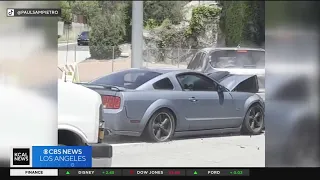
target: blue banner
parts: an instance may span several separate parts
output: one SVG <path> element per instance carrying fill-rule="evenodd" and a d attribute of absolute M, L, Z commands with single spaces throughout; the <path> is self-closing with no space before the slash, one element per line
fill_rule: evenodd
<path fill-rule="evenodd" d="M 57 168 L 61 167 L 62 168 L 91 168 L 92 166 L 92 147 L 90 146 L 32 146 L 32 167 L 40 168 L 44 167 Z"/>

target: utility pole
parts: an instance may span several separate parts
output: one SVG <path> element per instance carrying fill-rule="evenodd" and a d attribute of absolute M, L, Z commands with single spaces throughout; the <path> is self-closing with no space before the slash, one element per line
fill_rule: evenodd
<path fill-rule="evenodd" d="M 132 1 L 132 39 L 131 43 L 132 47 L 131 52 L 131 68 L 138 68 L 142 67 L 143 63 L 143 1 Z"/>

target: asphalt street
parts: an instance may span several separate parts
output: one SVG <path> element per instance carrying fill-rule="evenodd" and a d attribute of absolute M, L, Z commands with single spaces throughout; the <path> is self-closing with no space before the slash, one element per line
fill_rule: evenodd
<path fill-rule="evenodd" d="M 89 46 L 85 45 L 78 46 L 77 43 L 60 43 L 62 44 L 58 44 L 58 66 L 60 67 L 66 64 L 78 63 L 83 61 L 91 57 L 89 50 Z M 119 46 L 121 48 L 123 53 L 127 53 L 127 55 L 130 51 L 130 44 L 123 44 Z"/>
<path fill-rule="evenodd" d="M 65 64 L 79 63 L 80 62 L 90 57 L 89 46 L 79 46 L 75 43 L 70 43 L 68 44 L 64 43 L 62 44 L 58 44 L 58 66 L 62 66 Z"/>
<path fill-rule="evenodd" d="M 123 137 L 115 136 L 106 138 L 105 142 L 113 145 L 113 152 L 112 167 L 265 167 L 265 134 L 255 136 L 229 135 L 197 137 L 193 137 L 174 139 L 172 141 L 163 143 L 150 143 L 144 142 L 141 138 L 131 137 Z"/>

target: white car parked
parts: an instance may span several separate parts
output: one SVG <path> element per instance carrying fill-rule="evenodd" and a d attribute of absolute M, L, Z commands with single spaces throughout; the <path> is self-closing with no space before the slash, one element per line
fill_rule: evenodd
<path fill-rule="evenodd" d="M 102 142 L 104 137 L 104 122 L 102 116 L 101 98 L 98 93 L 82 86 L 60 80 L 58 80 L 58 122 L 57 119 L 57 106 L 56 102 L 32 91 L 16 86 L 10 86 L 6 84 L 0 84 L 0 150 L 0 166 L 10 166 L 9 160 L 11 155 L 10 150 L 13 147 L 48 146 L 62 145 L 75 146 L 92 146 L 92 163 L 93 167 L 110 167 L 112 160 L 112 146 Z"/>
<path fill-rule="evenodd" d="M 108 144 L 102 142 L 104 138 L 105 127 L 103 118 L 102 113 L 102 104 L 101 97 L 99 94 L 92 90 L 76 84 L 69 82 L 65 82 L 59 79 L 58 86 L 58 143 L 61 145 L 76 146 L 80 145 L 81 146 L 88 145 L 92 146 L 93 167 L 111 167 L 112 151 L 112 146 Z"/>

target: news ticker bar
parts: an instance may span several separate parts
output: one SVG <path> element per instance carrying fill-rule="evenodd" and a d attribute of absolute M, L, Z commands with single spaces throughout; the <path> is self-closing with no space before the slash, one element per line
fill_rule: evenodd
<path fill-rule="evenodd" d="M 108 169 L 10 169 L 10 176 L 250 176 L 250 170 L 248 169 L 189 169 L 113 169 Z"/>
<path fill-rule="evenodd" d="M 7 11 L 7 17 L 60 17 L 61 15 L 61 9 L 54 8 L 48 9 L 39 9 L 41 8 L 36 9 L 16 8 L 8 8 Z"/>

